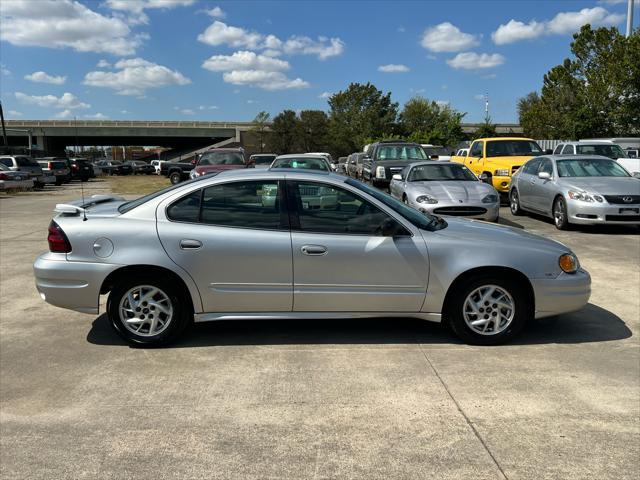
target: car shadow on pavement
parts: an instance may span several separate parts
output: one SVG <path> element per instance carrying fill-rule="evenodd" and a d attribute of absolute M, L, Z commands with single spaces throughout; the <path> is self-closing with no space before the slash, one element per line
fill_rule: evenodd
<path fill-rule="evenodd" d="M 448 329 L 439 324 L 408 318 L 379 318 L 372 319 L 288 320 L 230 320 L 196 324 L 177 342 L 166 348 L 177 348 L 242 345 L 363 344 L 462 344 Z M 633 335 L 624 322 L 614 314 L 593 304 L 589 304 L 579 312 L 531 322 L 513 343 L 517 345 L 586 343 L 625 339 Z M 95 319 L 87 336 L 87 342 L 98 345 L 128 345 L 113 331 L 105 313 Z"/>
<path fill-rule="evenodd" d="M 500 223 L 498 224 L 517 228 L 522 229 L 526 228 L 524 226 L 518 223 L 500 216 L 498 223 Z"/>

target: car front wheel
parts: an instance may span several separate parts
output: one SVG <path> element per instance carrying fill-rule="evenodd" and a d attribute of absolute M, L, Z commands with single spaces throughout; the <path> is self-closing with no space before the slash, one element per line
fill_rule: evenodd
<path fill-rule="evenodd" d="M 178 172 L 174 172 L 170 174 L 169 178 L 172 185 L 174 185 L 180 183 L 181 179 L 181 174 Z"/>
<path fill-rule="evenodd" d="M 511 213 L 515 216 L 518 216 L 523 214 L 519 201 L 519 196 L 517 191 L 514 187 L 510 193 L 509 197 L 510 203 L 510 209 Z"/>
<path fill-rule="evenodd" d="M 568 230 L 570 226 L 568 219 L 568 216 L 566 203 L 563 197 L 558 197 L 554 202 L 553 209 L 553 213 L 554 223 L 557 229 L 562 230 Z"/>
<path fill-rule="evenodd" d="M 451 293 L 445 314 L 449 323 L 455 334 L 465 342 L 480 345 L 495 345 L 504 343 L 515 337 L 522 329 L 528 320 L 533 317 L 534 307 L 526 290 L 521 284 L 509 280 L 497 275 L 483 275 L 469 278 L 457 287 L 455 291 Z"/>
<path fill-rule="evenodd" d="M 190 323 L 192 319 L 191 311 L 188 307 L 188 301 L 175 285 L 165 280 L 142 276 L 138 276 L 119 283 L 110 293 L 107 305 L 107 312 L 111 324 L 118 334 L 130 344 L 136 346 L 160 346 L 174 341 Z"/>

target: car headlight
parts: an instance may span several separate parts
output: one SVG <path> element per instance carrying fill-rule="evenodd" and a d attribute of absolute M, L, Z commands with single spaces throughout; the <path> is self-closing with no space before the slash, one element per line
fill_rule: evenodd
<path fill-rule="evenodd" d="M 376 169 L 376 177 L 380 179 L 382 179 L 386 178 L 385 169 L 383 166 L 378 166 Z"/>
<path fill-rule="evenodd" d="M 559 257 L 559 265 L 562 270 L 566 273 L 575 273 L 580 267 L 578 259 L 575 254 L 571 253 L 565 253 Z"/>
<path fill-rule="evenodd" d="M 421 195 L 416 198 L 416 201 L 419 203 L 433 204 L 437 204 L 438 200 L 434 197 L 430 195 Z"/>
<path fill-rule="evenodd" d="M 602 203 L 604 200 L 602 196 L 598 195 L 590 194 L 584 191 L 581 192 L 569 190 L 568 194 L 569 198 L 573 200 L 578 200 L 588 202 L 594 202 Z"/>
<path fill-rule="evenodd" d="M 498 201 L 499 200 L 497 195 L 493 194 L 489 194 L 482 199 L 482 203 L 497 203 Z"/>
<path fill-rule="evenodd" d="M 509 170 L 507 169 L 497 169 L 499 170 L 495 170 L 494 175 L 497 176 L 509 176 Z"/>

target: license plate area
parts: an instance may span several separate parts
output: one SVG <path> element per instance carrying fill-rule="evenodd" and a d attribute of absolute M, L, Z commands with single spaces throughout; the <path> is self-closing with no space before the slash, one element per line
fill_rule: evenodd
<path fill-rule="evenodd" d="M 640 208 L 621 208 L 620 207 L 619 212 L 621 215 L 632 214 L 630 215 L 637 214 L 635 215 L 640 214 Z"/>

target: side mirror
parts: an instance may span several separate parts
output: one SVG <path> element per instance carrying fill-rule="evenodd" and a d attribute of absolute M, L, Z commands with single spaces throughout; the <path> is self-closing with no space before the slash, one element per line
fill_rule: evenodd
<path fill-rule="evenodd" d="M 551 149 L 545 149 L 544 152 L 545 155 L 551 155 L 553 154 L 553 150 Z"/>
<path fill-rule="evenodd" d="M 190 162 L 192 166 L 193 164 L 194 166 L 198 164 L 197 163 L 198 159 L 196 158 L 195 158 Z"/>
<path fill-rule="evenodd" d="M 640 172 L 633 172 L 632 176 L 635 178 L 640 179 Z"/>
<path fill-rule="evenodd" d="M 488 182 L 489 178 L 489 176 L 485 173 L 483 173 L 478 176 L 478 177 L 481 182 Z"/>
<path fill-rule="evenodd" d="M 402 181 L 402 175 L 400 174 L 394 174 L 392 177 L 392 179 L 398 181 Z"/>
<path fill-rule="evenodd" d="M 551 177 L 550 173 L 546 172 L 539 172 L 538 175 L 539 178 L 543 180 L 550 180 L 551 178 Z"/>

